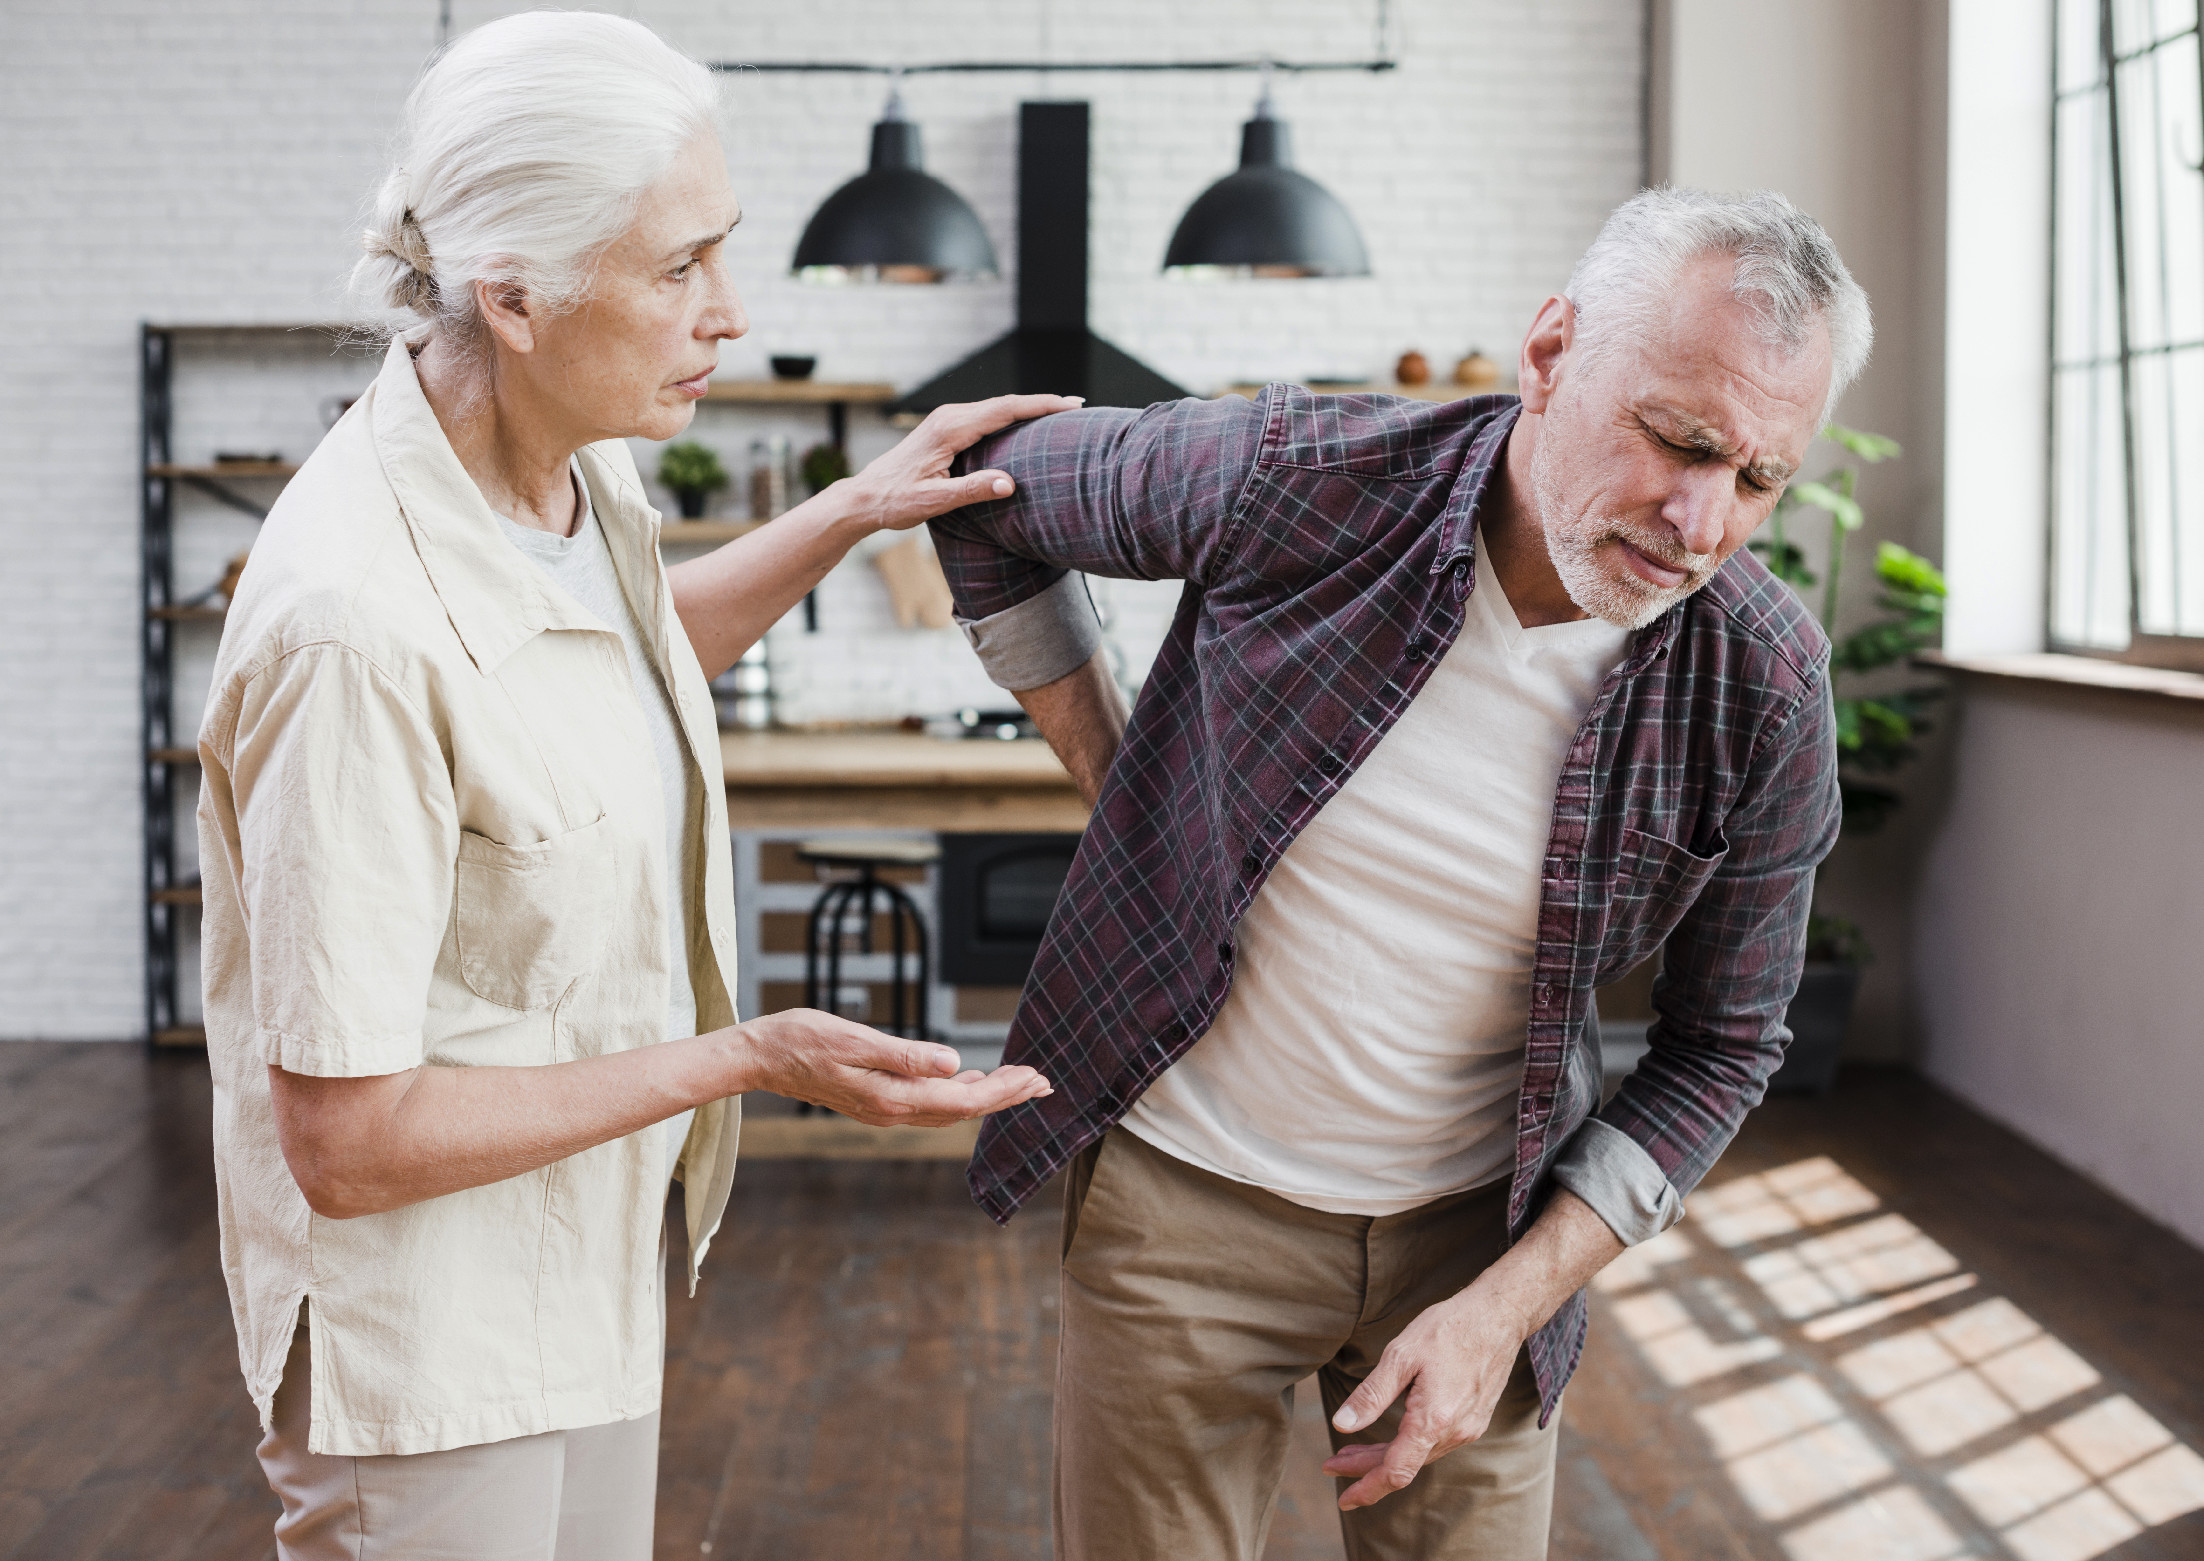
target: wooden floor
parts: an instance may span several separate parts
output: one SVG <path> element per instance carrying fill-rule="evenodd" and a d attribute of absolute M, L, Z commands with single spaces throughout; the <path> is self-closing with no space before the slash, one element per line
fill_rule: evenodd
<path fill-rule="evenodd" d="M 1571 1561 L 1938 1561 L 1959 1555 L 2057 1561 L 2204 1558 L 2204 1257 L 1909 1075 L 1849 1077 L 1830 1101 L 1780 1100 L 1759 1111 L 1678 1230 L 1626 1257 L 1596 1295 L 1592 1343 L 1566 1410 L 1553 1555 Z M 1048 1555 L 1047 1479 L 1057 1236 L 1050 1200 L 999 1232 L 968 1203 L 954 1162 L 777 1160 L 747 1162 L 699 1297 L 672 1305 L 657 1555 L 663 1558 L 1039 1558 Z M 119 1046 L 24 1045 L 0 1052 L 0 1558 L 252 1561 L 271 1555 L 272 1502 L 260 1481 L 217 1262 L 204 1063 Z M 1301 1455 L 1280 1501 L 1268 1561 L 1339 1557 L 1318 1421 L 1304 1394 Z"/>

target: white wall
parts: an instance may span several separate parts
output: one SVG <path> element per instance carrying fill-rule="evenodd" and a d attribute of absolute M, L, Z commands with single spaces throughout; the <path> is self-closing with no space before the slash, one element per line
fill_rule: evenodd
<path fill-rule="evenodd" d="M 0 76 L 9 154 L 0 167 L 0 576 L 8 587 L 0 634 L 0 1036 L 123 1037 L 139 1029 L 140 940 L 136 652 L 135 338 L 139 320 L 294 320 L 330 315 L 366 189 L 408 83 L 435 41 L 437 0 L 356 0 L 337 8 L 265 0 L 95 0 L 8 10 Z M 1184 287 L 1155 276 L 1171 223 L 1196 192 L 1231 167 L 1253 82 L 1209 77 L 916 78 L 906 93 L 934 171 L 969 196 L 1011 265 L 1014 104 L 1025 96 L 1087 96 L 1095 105 L 1094 323 L 1103 334 L 1198 391 L 1244 376 L 1373 373 L 1414 345 L 1443 365 L 1472 344 L 1506 355 L 1538 300 L 1559 284 L 1603 213 L 1637 186 L 1641 0 L 1396 0 L 1402 69 L 1391 77 L 1292 78 L 1278 92 L 1306 170 L 1343 196 L 1359 217 L 1379 275 L 1370 280 Z M 983 344 L 1010 322 L 1011 286 L 818 292 L 782 275 L 800 223 L 835 184 L 859 170 L 882 87 L 873 79 L 757 77 L 730 80 L 725 145 L 748 215 L 734 246 L 757 331 L 723 355 L 723 373 L 756 374 L 769 351 L 816 353 L 821 375 L 914 383 Z M 1080 6 L 1021 0 L 819 0 L 799 8 L 750 0 L 651 0 L 628 8 L 701 58 L 800 58 L 1360 56 L 1370 50 L 1371 7 L 1323 0 L 1099 0 Z M 332 383 L 366 378 L 367 365 L 314 363 L 296 346 L 278 371 L 243 379 L 213 372 L 187 395 L 178 458 L 261 444 L 301 455 L 320 427 L 315 407 Z M 860 568 L 828 583 L 824 614 L 846 676 L 814 675 L 813 687 L 880 692 L 888 663 L 969 677 L 953 645 L 882 635 L 878 585 Z M 178 584 L 198 588 L 242 532 L 193 500 Z M 739 421 L 715 409 L 698 428 L 739 456 L 758 427 L 818 437 L 814 419 Z M 517 7 L 457 0 L 460 29 Z M 861 458 L 893 437 L 868 421 L 852 430 Z"/>
<path fill-rule="evenodd" d="M 2204 708 L 2136 695 L 2045 689 L 1968 677 L 1954 755 L 1955 786 L 1922 883 L 1918 964 L 1928 1038 L 1923 1065 L 1935 1080 L 2198 1243 L 2204 1243 L 2204 963 L 2198 956 L 2198 927 L 2204 927 L 2204 836 L 2192 824 L 2204 765 Z"/>
<path fill-rule="evenodd" d="M 1870 366 L 1834 413 L 1839 422 L 1888 434 L 1905 446 L 1904 459 L 1866 471 L 1858 491 L 1870 521 L 1847 550 L 1850 608 L 1840 630 L 1874 603 L 1867 579 L 1875 542 L 1885 537 L 1939 559 L 1942 481 L 1944 4 L 1930 0 L 1661 0 L 1657 8 L 1655 178 L 1708 189 L 1778 189 L 1822 222 L 1873 303 L 1878 338 Z M 1907 1054 L 1917 1029 L 1910 996 L 1910 867 L 1935 802 L 1933 769 L 1909 777 L 1912 804 L 1881 835 L 1843 840 L 1822 871 L 1819 903 L 1862 922 L 1878 954 L 1865 976 L 1847 1055 L 1888 1060 Z"/>

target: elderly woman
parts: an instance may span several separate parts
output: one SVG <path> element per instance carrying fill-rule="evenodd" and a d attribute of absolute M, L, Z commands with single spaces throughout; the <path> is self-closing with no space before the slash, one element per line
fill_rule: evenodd
<path fill-rule="evenodd" d="M 1047 1092 L 1030 1068 L 960 1074 L 956 1052 L 805 1010 L 736 1022 L 731 867 L 707 677 L 727 667 L 863 537 L 1012 489 L 1001 472 L 950 478 L 951 458 L 981 435 L 1072 403 L 1036 395 L 941 411 L 866 470 L 708 558 L 665 569 L 626 436 L 662 440 L 687 427 L 723 341 L 746 331 L 722 243 L 740 216 L 715 135 L 715 81 L 637 24 L 602 15 L 534 13 L 484 26 L 437 58 L 407 101 L 397 166 L 380 187 L 360 275 L 374 301 L 412 312 L 373 385 L 304 466 L 270 516 L 229 619 L 201 740 L 206 992 L 225 1266 L 284 1557 L 616 1560 L 649 1556 L 663 1353 L 662 1228 L 670 1175 L 685 1180 L 690 1281 L 728 1200 L 742 1092 L 766 1088 L 874 1122 L 939 1126 Z"/>

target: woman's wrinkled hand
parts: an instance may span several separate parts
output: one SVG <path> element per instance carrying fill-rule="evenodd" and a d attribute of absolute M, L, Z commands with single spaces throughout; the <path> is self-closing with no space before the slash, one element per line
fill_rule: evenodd
<path fill-rule="evenodd" d="M 746 1060 L 757 1088 L 819 1105 L 873 1126 L 939 1127 L 993 1113 L 1053 1092 L 1049 1082 L 1029 1066 L 1002 1066 L 990 1074 L 960 1069 L 960 1055 L 948 1045 L 898 1038 L 819 1010 L 795 1009 L 756 1018 L 733 1028 L 732 1037 L 751 1054 Z"/>
<path fill-rule="evenodd" d="M 954 478 L 949 469 L 957 456 L 977 441 L 1017 422 L 1083 406 L 1083 398 L 1033 394 L 1000 396 L 979 402 L 947 405 L 935 409 L 893 449 L 880 456 L 859 473 L 837 484 L 852 512 L 876 529 L 902 530 L 965 505 L 1008 497 L 1016 486 L 1005 472 L 990 469 Z"/>

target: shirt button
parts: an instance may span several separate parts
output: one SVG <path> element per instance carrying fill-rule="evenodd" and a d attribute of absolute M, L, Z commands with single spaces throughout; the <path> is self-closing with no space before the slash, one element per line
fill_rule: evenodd
<path fill-rule="evenodd" d="M 1260 868 L 1260 861 L 1255 853 L 1251 852 L 1244 855 L 1240 863 L 1243 874 L 1250 876 L 1256 875 Z"/>
<path fill-rule="evenodd" d="M 1233 944 L 1229 941 L 1219 942 L 1218 949 L 1218 956 L 1221 962 L 1230 963 L 1233 956 Z"/>
<path fill-rule="evenodd" d="M 1340 754 L 1327 751 L 1318 758 L 1318 767 L 1324 774 L 1335 776 L 1341 773 L 1345 767 L 1345 760 Z"/>
<path fill-rule="evenodd" d="M 1432 649 L 1428 641 L 1418 640 L 1410 645 L 1406 653 L 1407 659 L 1412 663 L 1420 663 L 1427 659 Z"/>

